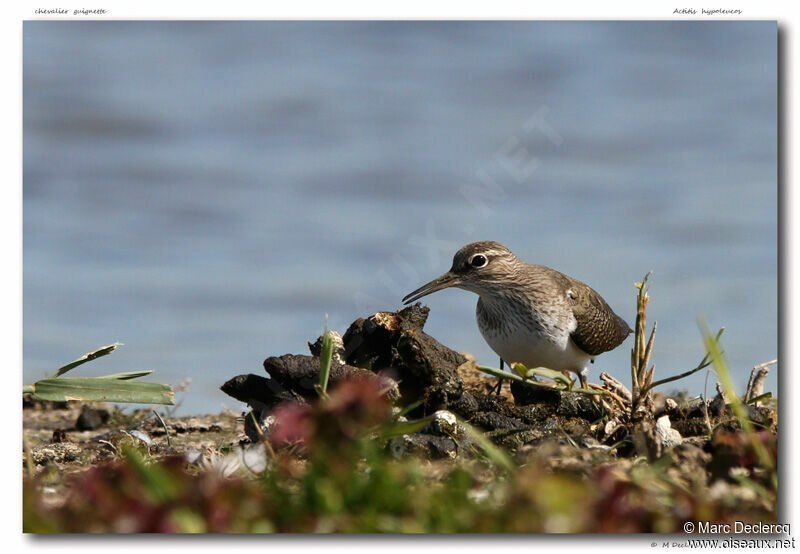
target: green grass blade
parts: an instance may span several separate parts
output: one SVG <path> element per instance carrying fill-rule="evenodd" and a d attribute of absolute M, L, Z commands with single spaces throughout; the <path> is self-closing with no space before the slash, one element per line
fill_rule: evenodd
<path fill-rule="evenodd" d="M 32 385 L 33 393 L 42 400 L 61 401 L 73 400 L 84 401 L 103 401 L 129 403 L 156 404 L 174 405 L 174 393 L 169 385 L 116 379 L 100 378 L 49 378 L 38 381 Z"/>
<path fill-rule="evenodd" d="M 152 374 L 154 370 L 143 370 L 139 371 L 135 371 L 118 373 L 101 376 L 96 378 L 103 379 L 110 379 L 127 380 L 134 379 Z"/>
<path fill-rule="evenodd" d="M 508 372 L 487 366 L 478 366 L 477 369 L 482 372 L 501 379 L 508 379 L 536 387 L 557 390 L 565 390 L 574 383 L 560 372 L 543 368 L 529 369 L 527 371 L 529 375 L 536 375 L 552 379 L 557 383 L 548 383 L 527 379 L 515 373 Z M 599 394 L 592 391 L 585 391 L 594 394 Z"/>
<path fill-rule="evenodd" d="M 320 382 L 319 382 L 321 393 L 323 396 L 327 394 L 327 388 L 329 379 L 332 360 L 333 344 L 331 336 L 326 323 L 320 354 Z"/>
<path fill-rule="evenodd" d="M 548 378 L 556 382 L 562 383 L 569 387 L 575 383 L 568 378 L 565 374 L 559 371 L 542 368 L 534 368 L 528 370 L 528 378 L 532 375 Z"/>
<path fill-rule="evenodd" d="M 478 366 L 478 370 L 496 377 L 515 380 L 520 382 L 524 382 L 523 378 L 516 374 L 495 368 L 487 366 Z"/>
<path fill-rule="evenodd" d="M 80 365 L 106 355 L 110 354 L 119 346 L 124 344 L 120 342 L 116 342 L 116 343 L 102 347 L 94 351 L 85 354 L 76 360 L 58 369 L 54 375 L 54 377 L 58 377 Z"/>
<path fill-rule="evenodd" d="M 715 372 L 719 378 L 731 407 L 739 422 L 742 429 L 747 435 L 756 454 L 762 466 L 771 469 L 775 467 L 774 460 L 757 436 L 748 415 L 744 404 L 737 394 L 730 371 L 724 358 L 719 343 L 710 332 L 706 320 L 700 320 L 700 326 L 706 348 L 713 362 Z"/>
<path fill-rule="evenodd" d="M 543 377 L 570 387 L 574 384 L 572 380 L 568 379 L 563 372 L 540 367 L 532 368 L 528 368 L 520 363 L 511 363 L 511 368 L 518 375 L 524 379 L 527 380 L 534 376 Z"/>
<path fill-rule="evenodd" d="M 497 466 L 502 468 L 509 472 L 513 471 L 515 467 L 510 457 L 501 449 L 495 445 L 481 432 L 465 422 L 459 420 L 459 425 L 463 426 L 469 436 L 484 452 L 487 458 Z"/>
<path fill-rule="evenodd" d="M 747 404 L 755 404 L 755 403 L 771 399 L 772 398 L 772 394 L 771 392 L 767 392 L 765 393 L 750 399 L 747 402 Z"/>
<path fill-rule="evenodd" d="M 380 434 L 383 439 L 387 439 L 398 436 L 415 432 L 423 428 L 433 420 L 433 416 L 428 416 L 418 420 L 402 422 L 395 422 L 387 426 L 380 431 Z"/>
<path fill-rule="evenodd" d="M 400 417 L 404 416 L 423 404 L 423 400 L 419 400 L 407 406 L 394 416 L 395 420 Z"/>
<path fill-rule="evenodd" d="M 611 392 L 601 389 L 568 388 L 570 386 L 563 386 L 563 382 L 557 383 L 553 383 L 542 381 L 536 381 L 525 379 L 516 374 L 503 371 L 496 368 L 485 366 L 477 366 L 477 369 L 482 372 L 499 378 L 513 380 L 531 387 L 562 392 L 569 392 L 591 396 L 603 396 L 616 397 Z M 572 383 L 563 374 L 562 377 L 566 382 Z"/>
<path fill-rule="evenodd" d="M 165 422 L 161 416 L 156 410 L 152 410 L 152 412 L 160 423 L 164 430 L 166 435 L 168 446 L 172 448 L 172 443 L 170 435 L 169 430 Z"/>

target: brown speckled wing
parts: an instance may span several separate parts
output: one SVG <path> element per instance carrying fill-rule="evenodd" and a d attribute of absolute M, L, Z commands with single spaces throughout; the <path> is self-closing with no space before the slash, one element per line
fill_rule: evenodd
<path fill-rule="evenodd" d="M 574 293 L 573 306 L 573 312 L 578 325 L 571 335 L 572 340 L 581 350 L 593 356 L 612 350 L 621 344 L 632 331 L 626 322 L 613 311 L 598 293 L 581 282 L 573 282 L 571 289 Z"/>

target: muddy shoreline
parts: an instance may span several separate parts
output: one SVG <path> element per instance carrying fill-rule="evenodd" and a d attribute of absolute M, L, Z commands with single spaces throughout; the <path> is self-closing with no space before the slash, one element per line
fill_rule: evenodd
<path fill-rule="evenodd" d="M 166 463 L 189 480 L 211 473 L 230 479 L 283 467 L 289 482 L 316 464 L 327 467 L 348 443 L 377 454 L 401 467 L 416 467 L 433 483 L 445 482 L 466 467 L 475 481 L 471 494 L 505 497 L 509 503 L 520 493 L 508 484 L 520 479 L 527 496 L 516 501 L 525 505 L 555 478 L 585 489 L 583 496 L 596 496 L 593 515 L 566 530 L 598 532 L 674 531 L 692 509 L 711 514 L 709 520 L 777 521 L 776 469 L 764 465 L 763 453 L 777 460 L 777 416 L 774 399 L 745 405 L 746 421 L 737 415 L 721 390 L 710 400 L 652 393 L 640 409 L 624 410 L 626 387 L 608 381 L 591 389 L 556 389 L 545 382 L 505 381 L 498 387 L 498 380 L 483 373 L 468 356 L 449 349 L 422 331 L 428 310 L 418 304 L 396 313 L 387 312 L 356 320 L 342 336 L 334 335 L 328 394 L 319 391 L 321 339 L 309 343 L 309 354 L 288 354 L 264 359 L 264 372 L 234 376 L 221 385 L 222 390 L 242 403 L 242 411 L 174 418 L 160 408 L 160 419 L 149 409 L 134 411 L 96 404 L 42 402 L 27 394 L 23 399 L 23 477 L 36 501 L 38 515 L 68 512 L 77 492 L 94 469 L 118 471 L 132 448 L 149 464 Z M 611 523 L 605 521 L 607 505 L 627 497 Z M 633 524 L 623 513 L 632 499 L 641 504 Z M 348 471 L 363 463 L 363 454 L 352 454 Z M 522 529 L 535 532 L 548 529 L 544 521 Z M 655 516 L 665 504 L 670 508 L 663 520 Z M 504 522 L 496 530 L 519 524 Z"/>

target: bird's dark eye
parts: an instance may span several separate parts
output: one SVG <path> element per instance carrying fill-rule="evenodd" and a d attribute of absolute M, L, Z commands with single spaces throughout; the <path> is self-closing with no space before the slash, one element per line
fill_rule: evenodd
<path fill-rule="evenodd" d="M 483 254 L 478 254 L 473 256 L 469 263 L 476 268 L 480 268 L 486 266 L 488 262 L 487 258 Z"/>

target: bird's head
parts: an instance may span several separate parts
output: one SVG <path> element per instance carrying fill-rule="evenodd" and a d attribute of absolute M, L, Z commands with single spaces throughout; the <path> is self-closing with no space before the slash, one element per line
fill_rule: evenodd
<path fill-rule="evenodd" d="M 482 296 L 491 295 L 506 284 L 513 282 L 514 276 L 518 266 L 522 263 L 514 254 L 501 244 L 493 241 L 483 241 L 468 244 L 457 251 L 454 256 L 452 265 L 449 271 L 412 292 L 402 299 L 404 303 L 408 304 L 434 292 L 451 287 L 459 288 L 473 292 Z"/>

